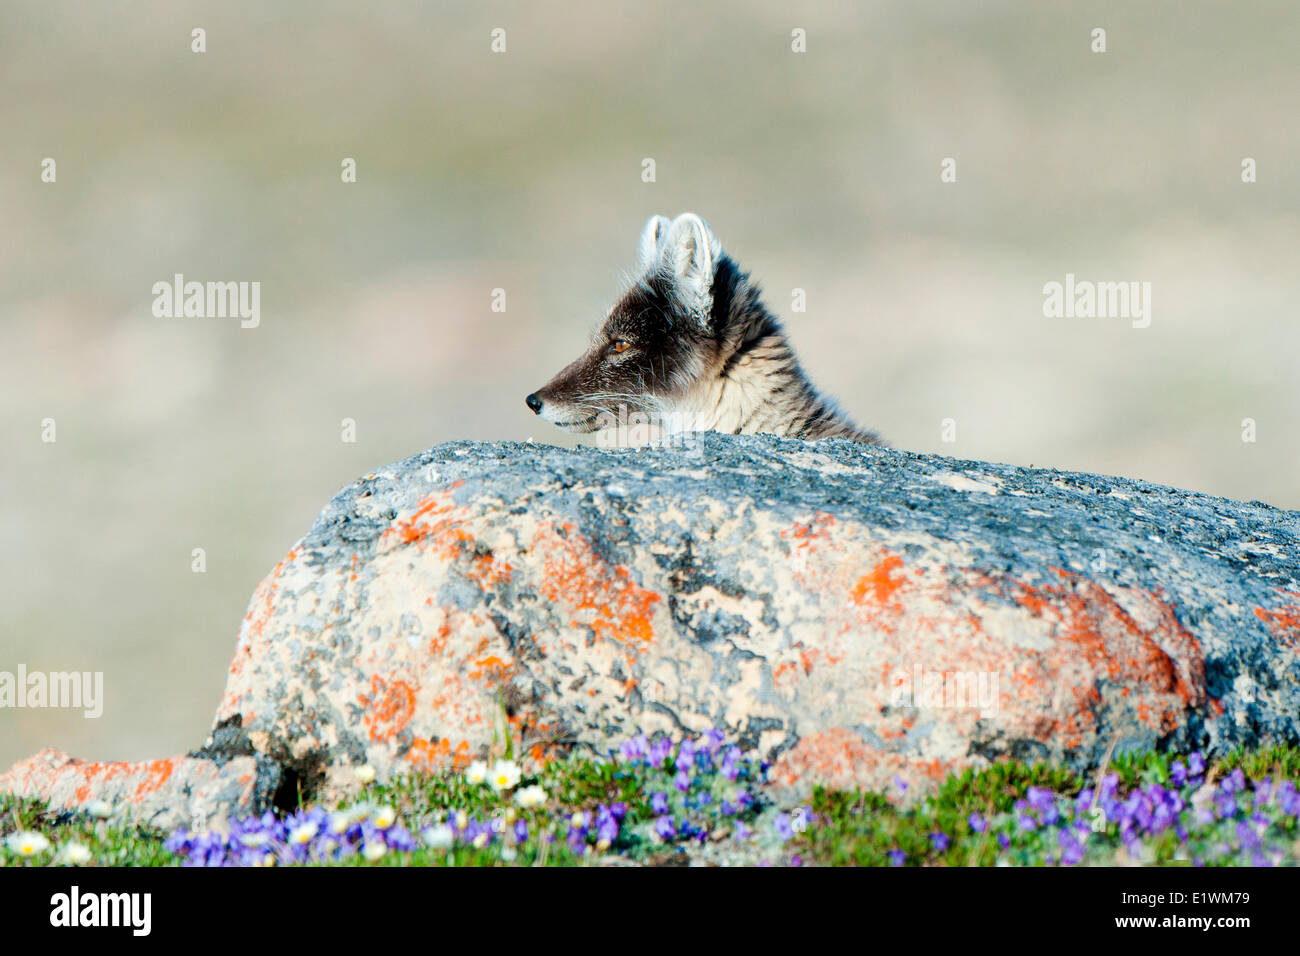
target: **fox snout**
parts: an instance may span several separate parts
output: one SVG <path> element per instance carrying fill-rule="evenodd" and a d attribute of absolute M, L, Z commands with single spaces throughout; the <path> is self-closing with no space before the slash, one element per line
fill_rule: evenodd
<path fill-rule="evenodd" d="M 533 413 L 564 430 L 582 433 L 595 431 L 604 426 L 601 408 L 593 403 L 593 386 L 583 380 L 582 373 L 588 371 L 585 363 L 577 362 L 564 370 L 546 385 L 525 397 L 525 404 Z"/>
<path fill-rule="evenodd" d="M 567 366 L 543 386 L 528 394 L 524 400 L 527 407 L 535 414 L 552 423 L 562 425 L 569 419 L 580 417 L 574 413 L 587 389 L 581 380 L 582 362 L 578 361 Z"/>

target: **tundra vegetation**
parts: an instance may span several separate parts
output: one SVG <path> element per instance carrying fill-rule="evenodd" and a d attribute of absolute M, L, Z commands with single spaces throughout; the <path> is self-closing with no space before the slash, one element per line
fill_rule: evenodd
<path fill-rule="evenodd" d="M 900 783 L 887 793 L 814 788 L 807 803 L 787 803 L 766 777 L 767 766 L 714 730 L 700 736 L 633 738 L 608 755 L 574 755 L 525 774 L 507 748 L 498 759 L 439 774 L 376 782 L 367 766 L 356 770 L 363 785 L 356 801 L 233 820 L 223 831 L 166 833 L 114 816 L 109 807 L 91 805 L 73 812 L 50 809 L 33 800 L 0 797 L 0 865 L 243 865 L 464 866 L 675 865 L 687 864 L 935 866 L 976 865 L 1293 865 L 1300 861 L 1300 747 L 1275 746 L 1235 751 L 1218 760 L 1158 753 L 1117 755 L 1088 779 L 1050 764 L 1009 761 L 948 777 L 931 796 L 911 801 Z"/>

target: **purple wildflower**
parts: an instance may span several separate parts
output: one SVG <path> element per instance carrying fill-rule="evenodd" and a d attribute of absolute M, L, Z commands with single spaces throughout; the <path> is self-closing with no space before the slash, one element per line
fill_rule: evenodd
<path fill-rule="evenodd" d="M 1061 864 L 1066 865 L 1075 865 L 1083 859 L 1085 849 L 1069 830 L 1058 830 L 1058 842 L 1061 852 Z"/>
<path fill-rule="evenodd" d="M 1117 791 L 1119 781 L 1119 777 L 1117 773 L 1112 772 L 1104 777 L 1101 782 L 1100 789 L 1100 796 L 1103 800 L 1108 797 L 1114 797 Z"/>
<path fill-rule="evenodd" d="M 1241 846 L 1245 849 L 1257 849 L 1260 845 L 1260 839 L 1254 828 L 1250 824 L 1243 820 L 1236 825 L 1236 835 Z"/>
<path fill-rule="evenodd" d="M 414 837 L 405 827 L 398 825 L 389 828 L 384 834 L 384 838 L 389 848 L 396 851 L 407 852 L 413 851 L 417 847 L 417 842 Z"/>
<path fill-rule="evenodd" d="M 684 772 L 690 768 L 695 759 L 696 753 L 696 743 L 690 738 L 684 738 L 680 744 L 675 761 L 675 766 L 677 770 Z"/>
<path fill-rule="evenodd" d="M 640 762 L 648 756 L 649 750 L 649 743 L 645 735 L 641 734 L 624 742 L 620 747 L 619 752 L 621 758 L 626 762 Z"/>
<path fill-rule="evenodd" d="M 778 836 L 783 842 L 793 837 L 794 833 L 789 815 L 785 813 L 780 813 L 775 817 L 773 822 L 774 828 Z"/>
<path fill-rule="evenodd" d="M 1051 791 L 1037 787 L 1031 786 L 1026 790 L 1027 804 L 1042 813 L 1050 809 L 1054 809 L 1055 799 Z"/>
<path fill-rule="evenodd" d="M 1236 799 L 1232 793 L 1221 791 L 1215 795 L 1214 800 L 1215 809 L 1217 814 L 1220 818 L 1226 818 L 1235 817 L 1239 811 Z"/>
<path fill-rule="evenodd" d="M 1300 792 L 1291 781 L 1284 781 L 1277 789 L 1277 803 L 1282 812 L 1292 816 L 1300 816 Z"/>
<path fill-rule="evenodd" d="M 741 757 L 741 752 L 738 747 L 732 746 L 725 751 L 720 768 L 723 775 L 728 781 L 735 781 L 739 773 L 739 764 Z"/>
<path fill-rule="evenodd" d="M 657 768 L 660 767 L 672 751 L 672 743 L 670 739 L 664 736 L 659 736 L 650 745 L 646 758 L 649 765 Z"/>
<path fill-rule="evenodd" d="M 171 834 L 163 844 L 165 849 L 176 854 L 184 853 L 188 855 L 194 846 L 194 840 L 186 828 L 182 827 Z"/>

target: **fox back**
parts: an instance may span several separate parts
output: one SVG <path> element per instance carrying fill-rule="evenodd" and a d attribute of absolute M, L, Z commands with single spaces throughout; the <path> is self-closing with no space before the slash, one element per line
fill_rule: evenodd
<path fill-rule="evenodd" d="M 526 404 L 535 414 L 569 432 L 588 433 L 618 425 L 620 416 L 634 412 L 666 433 L 708 430 L 734 434 L 763 433 L 812 439 L 840 436 L 867 443 L 882 443 L 876 433 L 859 428 L 841 412 L 834 401 L 818 392 L 803 372 L 780 323 L 761 303 L 757 285 L 727 256 L 709 226 L 697 215 L 686 213 L 671 221 L 661 215 L 650 218 L 642 232 L 639 248 L 639 279 L 611 309 L 589 348 L 543 387 L 526 397 Z"/>

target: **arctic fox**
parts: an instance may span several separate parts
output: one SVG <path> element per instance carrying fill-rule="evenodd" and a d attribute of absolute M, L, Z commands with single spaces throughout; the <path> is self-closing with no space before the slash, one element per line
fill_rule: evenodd
<path fill-rule="evenodd" d="M 758 288 L 724 251 L 705 220 L 688 212 L 671 221 L 656 215 L 645 224 L 639 243 L 639 279 L 610 311 L 591 348 L 525 400 L 531 411 L 568 432 L 589 433 L 617 425 L 620 414 L 643 414 L 664 433 L 710 430 L 727 433 L 763 433 L 812 439 L 838 436 L 879 445 L 881 438 L 851 422 L 829 398 L 819 393 L 804 374 L 778 320 L 760 302 Z"/>

